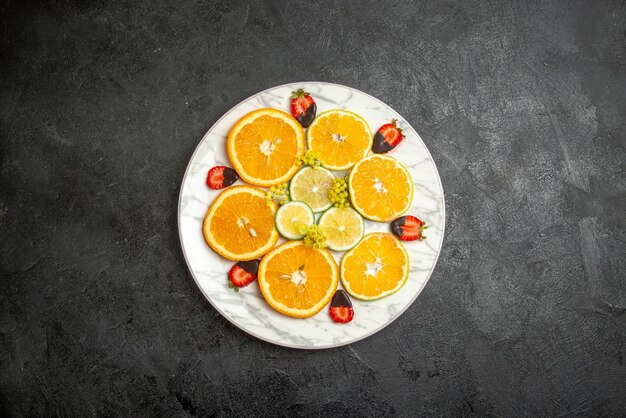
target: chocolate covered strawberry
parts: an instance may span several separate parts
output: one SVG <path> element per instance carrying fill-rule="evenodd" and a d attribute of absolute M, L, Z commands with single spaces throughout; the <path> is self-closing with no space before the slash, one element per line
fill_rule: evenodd
<path fill-rule="evenodd" d="M 416 217 L 411 215 L 407 215 L 396 219 L 391 222 L 391 230 L 393 234 L 403 241 L 413 241 L 427 238 L 423 234 L 423 230 L 428 227 L 423 221 Z"/>
<path fill-rule="evenodd" d="M 231 285 L 237 288 L 241 288 L 246 286 L 253 282 L 257 278 L 259 265 L 259 260 L 253 260 L 249 261 L 241 261 L 235 264 L 231 269 L 228 274 Z"/>
<path fill-rule="evenodd" d="M 375 153 L 381 154 L 386 153 L 397 147 L 399 143 L 403 140 L 405 136 L 400 128 L 397 127 L 397 120 L 393 119 L 390 123 L 385 124 L 379 128 L 375 135 L 373 140 L 372 151 Z"/>
<path fill-rule="evenodd" d="M 351 301 L 347 293 L 343 290 L 340 289 L 336 291 L 331 302 L 329 311 L 330 315 L 334 322 L 341 323 L 347 323 L 351 321 L 354 316 L 354 312 Z"/>
<path fill-rule="evenodd" d="M 291 100 L 291 112 L 294 117 L 304 128 L 308 127 L 312 122 L 316 115 L 316 103 L 310 94 L 304 91 L 305 90 L 301 88 L 296 91 L 292 91 Z"/>
<path fill-rule="evenodd" d="M 207 184 L 210 188 L 215 189 L 221 189 L 229 186 L 233 184 L 239 177 L 237 173 L 234 169 L 224 166 L 215 166 L 209 170 L 207 177 Z"/>

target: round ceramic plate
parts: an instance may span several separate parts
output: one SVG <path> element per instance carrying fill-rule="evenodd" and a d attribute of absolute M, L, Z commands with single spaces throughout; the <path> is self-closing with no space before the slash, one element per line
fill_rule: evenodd
<path fill-rule="evenodd" d="M 306 349 L 330 348 L 352 343 L 375 333 L 394 321 L 415 301 L 427 282 L 434 268 L 442 246 L 445 218 L 444 196 L 440 179 L 434 162 L 427 148 L 415 130 L 393 109 L 370 95 L 346 86 L 320 82 L 305 82 L 277 86 L 254 95 L 232 108 L 213 125 L 199 143 L 188 165 L 181 187 L 178 212 L 179 233 L 184 255 L 191 274 L 207 299 L 224 317 L 246 332 L 263 340 L 283 346 Z M 430 225 L 426 233 L 428 239 L 404 243 L 410 257 L 410 274 L 407 283 L 396 293 L 380 300 L 367 302 L 353 299 L 355 315 L 353 321 L 347 324 L 337 324 L 332 321 L 326 308 L 312 318 L 296 319 L 285 316 L 271 309 L 264 299 L 256 282 L 236 292 L 228 286 L 227 274 L 233 263 L 213 252 L 204 241 L 201 229 L 203 219 L 210 204 L 220 191 L 209 189 L 205 183 L 208 170 L 215 165 L 230 165 L 226 150 L 226 140 L 228 132 L 238 119 L 249 112 L 259 108 L 270 107 L 289 112 L 289 98 L 292 91 L 302 87 L 311 94 L 317 103 L 317 113 L 336 108 L 354 111 L 366 118 L 373 133 L 382 125 L 395 118 L 406 136 L 403 142 L 389 153 L 407 167 L 414 180 L 415 192 L 410 212 Z M 389 224 L 366 221 L 366 233 L 389 230 Z M 338 263 L 344 253 L 334 253 Z"/>

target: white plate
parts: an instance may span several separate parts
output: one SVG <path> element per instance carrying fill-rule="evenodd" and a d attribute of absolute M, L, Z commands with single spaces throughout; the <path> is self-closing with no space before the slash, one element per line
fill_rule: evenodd
<path fill-rule="evenodd" d="M 335 347 L 355 342 L 379 331 L 399 317 L 416 299 L 427 282 L 434 268 L 441 249 L 445 227 L 445 207 L 442 185 L 434 162 L 427 148 L 415 130 L 394 110 L 374 97 L 349 87 L 323 82 L 305 82 L 277 86 L 256 94 L 237 105 L 220 118 L 209 130 L 198 145 L 189 163 L 181 186 L 178 215 L 179 233 L 184 256 L 193 277 L 207 299 L 225 318 L 244 331 L 265 341 L 284 346 L 305 349 L 315 349 Z M 403 142 L 389 154 L 401 161 L 409 169 L 415 184 L 415 192 L 410 212 L 431 226 L 426 230 L 427 240 L 404 243 L 410 256 L 410 275 L 406 285 L 396 293 L 381 300 L 369 302 L 353 300 L 355 317 L 349 324 L 335 324 L 330 318 L 326 308 L 312 318 L 294 319 L 275 312 L 265 301 L 256 282 L 237 292 L 228 287 L 227 273 L 234 263 L 217 255 L 205 243 L 201 230 L 202 221 L 209 205 L 220 192 L 208 188 L 205 183 L 208 170 L 215 165 L 230 166 L 225 145 L 228 132 L 238 119 L 252 110 L 265 107 L 277 108 L 289 112 L 289 98 L 292 91 L 302 87 L 311 94 L 317 103 L 317 113 L 336 108 L 354 111 L 367 119 L 373 133 L 382 125 L 395 117 L 406 136 Z M 366 221 L 366 233 L 389 230 L 389 224 Z M 338 262 L 343 253 L 335 253 Z"/>

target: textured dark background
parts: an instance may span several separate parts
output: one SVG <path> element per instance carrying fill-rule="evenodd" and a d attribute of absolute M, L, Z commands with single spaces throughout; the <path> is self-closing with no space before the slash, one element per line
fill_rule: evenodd
<path fill-rule="evenodd" d="M 0 337 L 0 415 L 123 415 L 206 416 L 427 415 L 522 416 L 587 415 L 622 416 L 626 415 L 626 164 L 626 6 L 623 1 L 504 2 L 491 1 L 328 3 L 127 1 L 118 3 L 58 1 L 38 5 L 5 0 L 0 7 L 2 26 L 1 54 Z M 329 81 L 356 87 L 392 105 L 420 132 L 439 167 L 447 200 L 447 234 L 439 263 L 421 297 L 399 320 L 378 334 L 350 346 L 317 352 L 286 349 L 256 340 L 228 323 L 203 299 L 186 268 L 179 246 L 176 219 L 178 191 L 187 162 L 203 134 L 224 112 L 249 95 L 274 85 L 301 80 Z"/>

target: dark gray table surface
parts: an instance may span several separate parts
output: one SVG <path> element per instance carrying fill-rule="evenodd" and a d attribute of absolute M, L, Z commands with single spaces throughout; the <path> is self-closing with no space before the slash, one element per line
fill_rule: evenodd
<path fill-rule="evenodd" d="M 1 2 L 0 283 L 0 415 L 29 416 L 269 416 L 519 416 L 626 415 L 626 131 L 626 6 L 623 1 L 501 2 L 496 1 L 404 2 L 142 2 L 58 1 L 33 4 L 12 0 Z M 204 299 L 187 270 L 179 245 L 177 226 L 178 191 L 187 162 L 203 134 L 226 111 L 246 97 L 274 85 L 303 80 L 327 81 L 351 86 L 378 97 L 401 113 L 420 133 L 438 165 L 446 196 L 447 224 L 443 252 L 423 295 L 395 323 L 368 339 L 337 349 L 300 352 L 259 341 L 231 325 Z"/>

